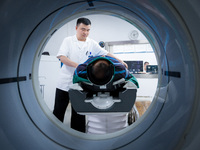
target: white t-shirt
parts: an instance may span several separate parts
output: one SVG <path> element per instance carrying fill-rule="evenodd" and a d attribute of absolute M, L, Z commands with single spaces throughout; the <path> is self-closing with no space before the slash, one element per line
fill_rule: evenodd
<path fill-rule="evenodd" d="M 84 63 L 88 58 L 90 56 L 107 55 L 108 53 L 105 49 L 101 48 L 97 42 L 89 38 L 88 37 L 84 43 L 79 41 L 78 40 L 75 34 L 74 36 L 73 36 L 71 36 L 64 39 L 60 47 L 60 49 L 57 55 L 57 57 L 61 56 L 62 55 L 67 57 L 71 60 L 79 64 L 82 63 Z M 57 84 L 57 88 L 62 90 L 67 91 L 69 90 L 70 86 L 72 86 L 73 72 L 74 74 L 75 68 L 73 67 L 68 66 L 64 64 L 60 70 L 60 72 Z"/>

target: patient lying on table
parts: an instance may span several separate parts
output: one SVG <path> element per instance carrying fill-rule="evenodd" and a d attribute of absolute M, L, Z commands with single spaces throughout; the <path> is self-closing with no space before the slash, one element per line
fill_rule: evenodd
<path fill-rule="evenodd" d="M 135 89 L 140 87 L 136 78 L 131 74 L 129 72 L 124 65 L 114 58 L 107 56 L 103 57 L 99 56 L 97 57 L 92 57 L 88 59 L 85 63 L 79 65 L 76 69 L 73 78 L 73 83 L 81 83 L 82 88 L 87 92 L 88 96 L 90 93 L 93 100 L 91 100 L 94 107 L 103 110 L 109 109 L 117 100 L 115 101 L 111 98 L 114 102 L 109 103 L 109 97 L 114 97 L 117 95 L 115 91 L 121 91 L 119 90 L 127 87 Z M 86 127 L 87 133 L 98 134 L 103 134 L 115 132 L 120 130 L 126 127 L 130 124 L 128 121 L 128 112 L 122 113 L 115 112 L 109 113 L 104 112 L 102 113 L 87 113 L 87 123 Z M 138 118 L 138 113 L 136 108 L 134 105 L 133 108 L 134 113 Z M 106 102 L 102 105 L 98 103 L 104 101 Z M 94 93 L 97 93 L 95 97 L 93 97 Z M 132 101 L 132 97 L 129 97 L 130 101 Z M 92 84 L 94 86 L 89 86 Z M 99 89 L 94 89 L 97 87 Z M 135 97 L 134 100 L 135 102 Z M 95 102 L 96 99 L 96 104 Z"/>

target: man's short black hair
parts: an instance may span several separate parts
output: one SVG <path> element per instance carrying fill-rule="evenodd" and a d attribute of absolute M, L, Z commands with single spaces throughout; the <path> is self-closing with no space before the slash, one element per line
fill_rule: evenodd
<path fill-rule="evenodd" d="M 85 25 L 91 25 L 91 21 L 89 19 L 85 18 L 79 18 L 77 21 L 76 27 L 77 26 L 82 23 Z"/>

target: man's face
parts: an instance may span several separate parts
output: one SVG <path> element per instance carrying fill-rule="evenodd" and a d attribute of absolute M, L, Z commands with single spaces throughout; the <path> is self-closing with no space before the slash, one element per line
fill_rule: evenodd
<path fill-rule="evenodd" d="M 79 41 L 85 41 L 89 34 L 90 28 L 91 26 L 90 25 L 86 25 L 82 23 L 80 24 L 77 26 L 76 25 L 77 37 Z"/>

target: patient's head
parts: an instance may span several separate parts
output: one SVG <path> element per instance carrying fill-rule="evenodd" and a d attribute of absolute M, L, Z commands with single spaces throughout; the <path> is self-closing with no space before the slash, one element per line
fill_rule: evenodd
<path fill-rule="evenodd" d="M 109 62 L 106 60 L 97 60 L 93 65 L 92 69 L 92 73 L 95 78 L 99 80 L 103 80 L 107 78 L 108 75 L 111 70 L 109 68 Z"/>
<path fill-rule="evenodd" d="M 97 60 L 96 60 L 87 66 L 87 74 L 89 81 L 93 83 L 93 84 L 100 85 L 104 85 L 108 83 L 110 83 L 110 80 L 111 82 L 114 75 L 114 66 L 109 60 L 105 59 L 99 59 Z"/>

